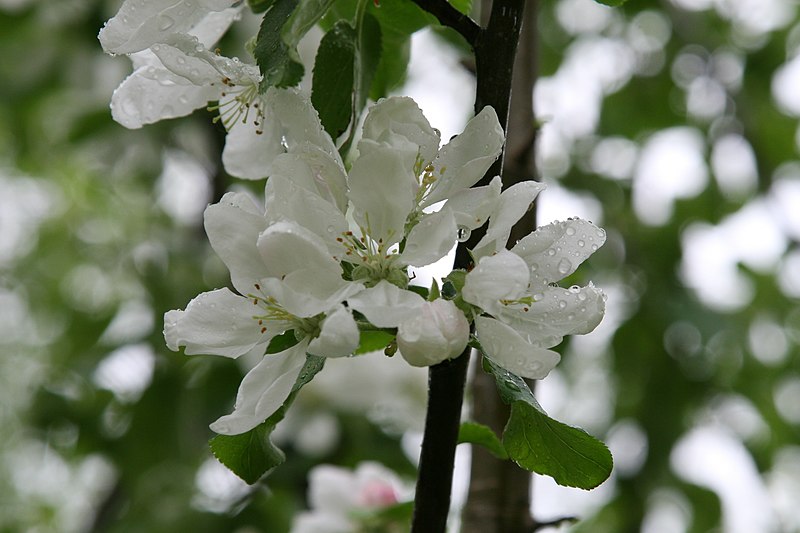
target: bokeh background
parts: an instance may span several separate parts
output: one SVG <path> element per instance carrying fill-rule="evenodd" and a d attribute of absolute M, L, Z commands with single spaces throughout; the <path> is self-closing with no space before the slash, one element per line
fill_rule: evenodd
<path fill-rule="evenodd" d="M 539 520 L 574 514 L 583 520 L 562 530 L 589 532 L 800 532 L 800 186 L 800 25 L 794 0 L 634 0 L 617 10 L 586 0 L 546 0 L 539 5 L 539 81 L 532 96 L 541 125 L 536 163 L 548 187 L 538 202 L 539 224 L 580 215 L 606 228 L 609 242 L 578 271 L 581 282 L 591 279 L 609 293 L 607 317 L 595 333 L 562 344 L 563 362 L 536 390 L 544 406 L 556 418 L 581 426 L 608 443 L 617 462 L 611 478 L 592 493 L 558 487 L 546 479 L 535 479 L 533 508 Z M 248 487 L 215 462 L 208 449 L 209 423 L 229 410 L 247 363 L 167 351 L 161 333 L 163 312 L 184 306 L 196 293 L 228 284 L 226 269 L 210 249 L 202 228 L 202 210 L 229 189 L 260 189 L 224 175 L 219 159 L 224 134 L 204 111 L 130 132 L 112 121 L 108 108 L 112 91 L 131 70 L 128 59 L 103 55 L 96 32 L 118 8 L 119 0 L 0 0 L 0 532 L 286 532 L 294 513 L 306 508 L 307 473 L 319 463 L 353 466 L 364 460 L 379 461 L 412 482 L 425 402 L 426 373 L 379 354 L 331 363 L 304 392 L 277 434 L 289 460 L 257 487 Z M 414 35 L 408 79 L 396 92 L 413 95 L 445 139 L 461 130 L 469 115 L 475 91 L 467 57 L 437 34 L 426 29 Z M 245 17 L 221 43 L 226 54 L 242 54 L 259 21 Z M 463 499 L 468 449 L 459 450 L 457 502 Z M 304 43 L 303 55 L 313 57 L 314 35 Z"/>

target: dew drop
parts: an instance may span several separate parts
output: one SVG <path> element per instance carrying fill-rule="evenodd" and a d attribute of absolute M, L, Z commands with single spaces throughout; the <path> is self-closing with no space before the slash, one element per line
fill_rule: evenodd
<path fill-rule="evenodd" d="M 175 22 L 172 18 L 163 14 L 158 17 L 158 29 L 161 31 L 165 31 L 169 29 L 174 26 Z"/>
<path fill-rule="evenodd" d="M 566 258 L 562 258 L 558 264 L 557 268 L 559 273 L 562 274 L 566 274 L 570 271 L 572 267 L 572 263 L 567 259 Z"/>
<path fill-rule="evenodd" d="M 567 307 L 567 302 L 564 300 L 560 300 L 558 304 L 559 308 L 563 309 Z"/>
<path fill-rule="evenodd" d="M 570 292 L 575 294 L 580 293 L 581 288 L 577 285 L 574 285 L 569 288 L 569 290 Z"/>
<path fill-rule="evenodd" d="M 470 237 L 471 233 L 470 229 L 464 226 L 459 226 L 457 230 L 457 239 L 459 242 L 463 242 L 467 241 Z"/>
<path fill-rule="evenodd" d="M 533 295 L 533 300 L 536 301 L 541 301 L 543 298 L 544 300 L 544 294 L 540 293 L 538 293 Z"/>
<path fill-rule="evenodd" d="M 574 227 L 570 226 L 568 227 L 567 227 L 565 231 L 566 235 L 571 236 L 575 235 L 576 231 Z"/>
<path fill-rule="evenodd" d="M 531 272 L 535 272 L 539 269 L 539 265 L 536 263 L 531 263 L 530 266 L 530 270 Z"/>
<path fill-rule="evenodd" d="M 551 248 L 549 249 L 548 249 L 546 253 L 550 256 L 554 256 L 556 253 L 555 249 Z"/>

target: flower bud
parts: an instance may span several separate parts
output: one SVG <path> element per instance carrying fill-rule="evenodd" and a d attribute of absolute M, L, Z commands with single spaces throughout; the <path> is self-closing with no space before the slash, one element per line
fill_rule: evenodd
<path fill-rule="evenodd" d="M 451 300 L 438 299 L 431 302 L 424 302 L 420 309 L 419 313 L 412 318 L 400 324 L 398 328 L 397 341 L 399 350 L 404 359 L 413 366 L 428 366 L 459 356 L 464 350 L 469 339 L 470 327 L 465 317 Z"/>

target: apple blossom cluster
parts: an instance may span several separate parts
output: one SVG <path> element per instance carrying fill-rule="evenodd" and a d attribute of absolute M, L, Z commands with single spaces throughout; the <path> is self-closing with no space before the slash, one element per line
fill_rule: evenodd
<path fill-rule="evenodd" d="M 244 377 L 233 412 L 211 424 L 214 432 L 234 435 L 254 428 L 278 409 L 291 393 L 309 354 L 326 357 L 345 357 L 359 348 L 361 330 L 380 329 L 394 334 L 400 355 L 413 366 L 428 366 L 461 355 L 470 340 L 470 322 L 474 320 L 476 339 L 488 357 L 514 374 L 542 379 L 560 359 L 551 349 L 564 335 L 590 332 L 603 316 L 604 296 L 594 286 L 563 288 L 551 285 L 567 276 L 604 241 L 604 232 L 588 222 L 575 219 L 542 227 L 506 251 L 505 246 L 513 224 L 526 212 L 542 186 L 534 182 L 519 183 L 501 192 L 500 177 L 483 187 L 472 188 L 500 153 L 504 137 L 494 110 L 487 107 L 467 124 L 465 131 L 440 148 L 438 135 L 411 98 L 395 97 L 380 100 L 368 112 L 354 159 L 348 170 L 308 99 L 296 90 L 270 89 L 263 98 L 281 128 L 285 150 L 273 159 L 262 208 L 244 193 L 229 193 L 205 211 L 205 228 L 212 246 L 229 269 L 234 290 L 219 289 L 199 295 L 183 310 L 170 311 L 165 318 L 165 336 L 170 349 L 185 348 L 186 353 L 237 357 L 256 349 L 261 356 L 275 337 L 291 330 L 298 343 L 278 353 L 268 354 Z M 473 249 L 476 267 L 453 286 L 461 291 L 427 300 L 409 286 L 408 266 L 426 266 L 444 257 L 457 240 L 488 221 L 487 232 Z"/>
<path fill-rule="evenodd" d="M 605 240 L 605 232 L 587 221 L 573 219 L 544 226 L 506 250 L 512 226 L 525 214 L 544 185 L 529 180 L 503 190 L 499 176 L 483 187 L 474 187 L 501 153 L 505 136 L 494 110 L 488 106 L 469 121 L 463 132 L 444 144 L 412 98 L 392 97 L 379 100 L 367 112 L 356 147 L 345 162 L 307 97 L 297 90 L 271 88 L 261 93 L 258 68 L 208 51 L 240 12 L 232 0 L 128 0 L 99 34 L 104 48 L 110 53 L 131 55 L 135 69 L 112 96 L 112 114 L 117 121 L 131 128 L 181 115 L 214 101 L 228 133 L 223 162 L 230 174 L 253 179 L 268 177 L 262 206 L 245 193 L 231 192 L 205 210 L 204 223 L 211 245 L 230 271 L 232 287 L 201 293 L 184 308 L 165 314 L 165 339 L 170 349 L 235 358 L 253 352 L 262 359 L 243 377 L 233 411 L 210 425 L 217 434 L 236 435 L 252 430 L 281 408 L 298 386 L 308 356 L 347 357 L 359 350 L 364 332 L 379 330 L 394 337 L 386 352 L 397 351 L 412 366 L 429 366 L 460 356 L 471 342 L 498 365 L 521 377 L 543 379 L 560 360 L 553 348 L 565 335 L 589 333 L 604 314 L 604 294 L 593 286 L 564 288 L 553 285 L 573 273 Z M 470 272 L 456 271 L 429 291 L 412 287 L 407 268 L 427 266 L 446 256 L 453 246 L 487 223 L 486 233 L 471 251 L 476 266 Z"/>
<path fill-rule="evenodd" d="M 269 163 L 281 150 L 281 138 L 275 122 L 268 120 L 259 89 L 261 76 L 257 67 L 234 58 L 224 57 L 211 49 L 234 22 L 240 18 L 243 7 L 241 0 L 125 0 L 118 13 L 105 24 L 98 37 L 106 53 L 129 55 L 135 69 L 112 94 L 111 109 L 114 120 L 132 130 L 161 120 L 187 115 L 214 102 L 209 109 L 220 112 L 217 118 L 226 127 L 227 135 L 222 157 L 226 171 L 233 176 L 246 179 L 261 179 L 269 175 Z"/>

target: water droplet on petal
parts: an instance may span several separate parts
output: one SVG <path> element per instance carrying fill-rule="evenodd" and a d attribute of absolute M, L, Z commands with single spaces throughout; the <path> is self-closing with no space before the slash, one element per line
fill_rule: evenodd
<path fill-rule="evenodd" d="M 543 298 L 544 300 L 544 294 L 540 293 L 538 293 L 533 295 L 533 300 L 536 301 L 541 301 Z"/>
<path fill-rule="evenodd" d="M 536 263 L 531 263 L 530 266 L 530 270 L 531 272 L 535 272 L 539 269 L 539 265 Z"/>
<path fill-rule="evenodd" d="M 564 300 L 560 300 L 558 304 L 559 306 L 559 308 L 563 309 L 567 307 L 567 302 Z"/>
<path fill-rule="evenodd" d="M 558 272 L 561 274 L 566 274 L 570 271 L 572 267 L 572 263 L 567 259 L 566 258 L 562 258 L 558 264 L 557 269 L 558 267 Z"/>
<path fill-rule="evenodd" d="M 574 285 L 570 287 L 569 290 L 572 293 L 580 293 L 581 288 L 578 285 Z"/>
<path fill-rule="evenodd" d="M 176 23 L 173 19 L 167 15 L 161 14 L 158 18 L 158 29 L 161 31 L 165 31 L 172 27 Z"/>
<path fill-rule="evenodd" d="M 555 249 L 551 248 L 549 249 L 548 249 L 546 253 L 550 256 L 554 256 L 556 253 Z"/>
<path fill-rule="evenodd" d="M 457 239 L 459 242 L 463 242 L 467 241 L 470 237 L 472 231 L 468 228 L 463 226 L 459 226 L 457 230 Z"/>
<path fill-rule="evenodd" d="M 576 231 L 574 227 L 570 226 L 568 227 L 567 227 L 565 231 L 566 235 L 571 236 L 575 235 Z"/>
<path fill-rule="evenodd" d="M 577 243 L 579 247 L 584 247 L 585 245 L 585 241 L 583 240 L 579 240 Z"/>

